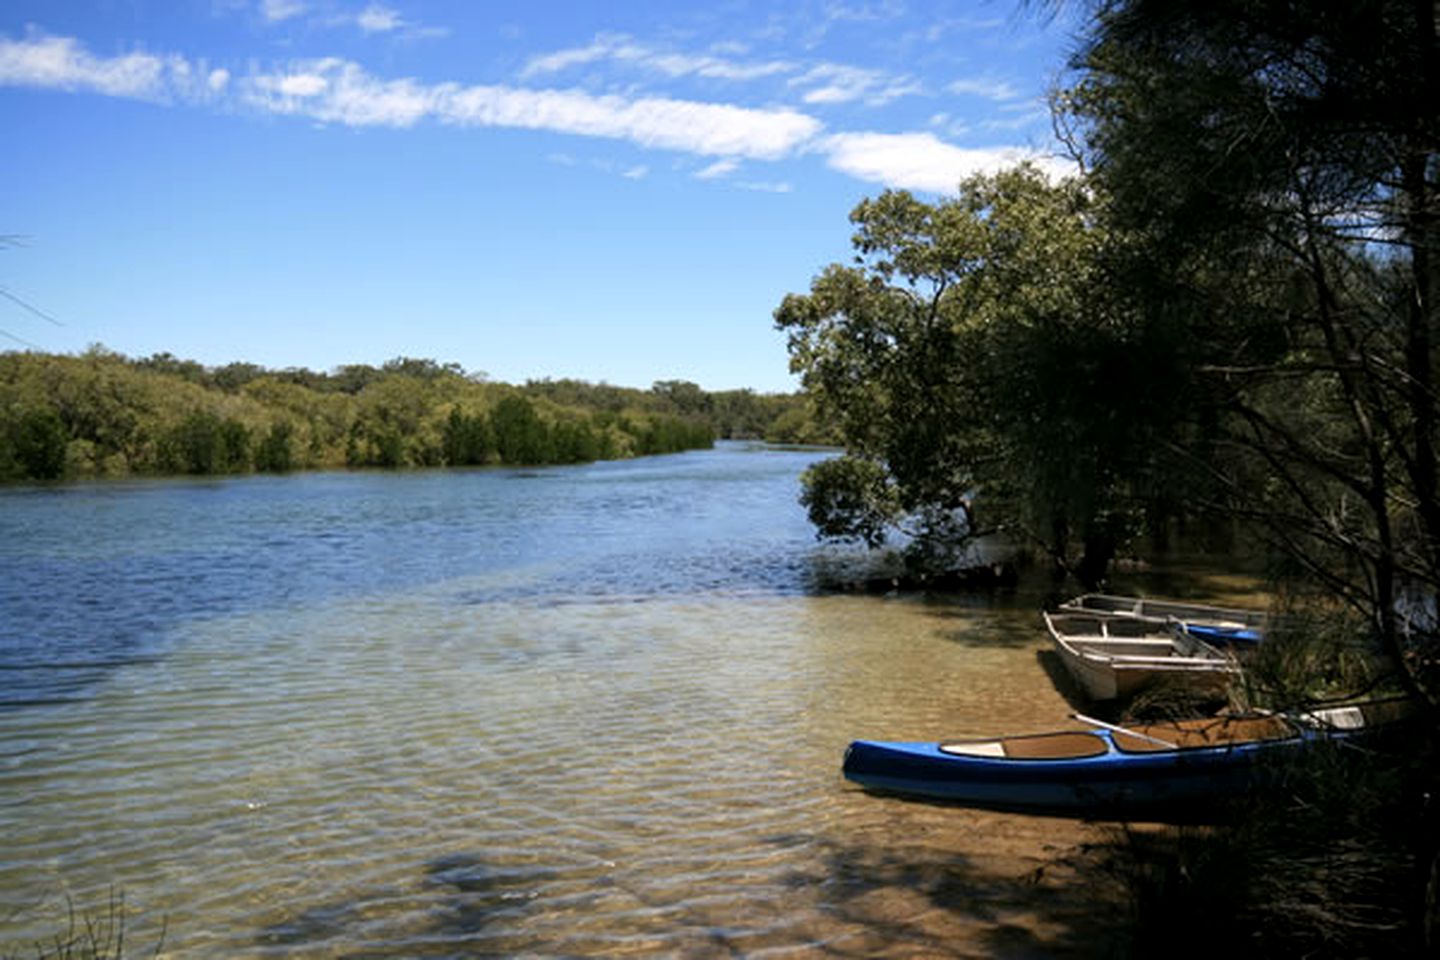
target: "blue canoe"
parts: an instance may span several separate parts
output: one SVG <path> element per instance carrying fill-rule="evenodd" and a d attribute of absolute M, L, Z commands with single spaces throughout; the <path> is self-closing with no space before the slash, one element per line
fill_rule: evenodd
<path fill-rule="evenodd" d="M 1253 785 L 1261 759 L 1279 758 L 1316 741 L 1357 736 L 1404 717 L 1404 701 L 1386 700 L 1318 710 L 1291 716 L 1271 715 L 1190 720 L 1111 727 L 1098 723 L 1094 728 L 978 740 L 902 743 L 856 740 L 846 752 L 843 768 L 845 778 L 873 791 L 1006 811 L 1100 819 L 1163 819 L 1196 811 L 1223 799 L 1241 795 Z"/>

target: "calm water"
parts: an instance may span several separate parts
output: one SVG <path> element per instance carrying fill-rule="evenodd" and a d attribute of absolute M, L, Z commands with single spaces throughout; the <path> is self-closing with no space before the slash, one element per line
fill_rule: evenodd
<path fill-rule="evenodd" d="M 838 560 L 817 545 L 795 499 L 798 474 L 820 454 L 724 444 L 713 452 L 541 471 L 325 474 L 203 482 L 168 481 L 0 491 L 0 955 L 63 929 L 68 900 L 83 908 L 124 892 L 129 945 L 153 945 L 165 925 L 165 954 L 176 957 L 589 956 L 1041 956 L 1092 952 L 1096 887 L 1077 869 L 1094 827 L 881 799 L 847 788 L 837 772 L 845 744 L 856 735 L 904 738 L 1041 729 L 1063 723 L 1067 707 L 1036 658 L 1043 646 L 1036 597 L 942 600 L 824 594 L 817 579 Z"/>

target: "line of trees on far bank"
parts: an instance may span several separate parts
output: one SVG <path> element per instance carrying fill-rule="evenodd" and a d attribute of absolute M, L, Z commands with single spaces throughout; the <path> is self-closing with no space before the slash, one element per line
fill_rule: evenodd
<path fill-rule="evenodd" d="M 718 438 L 760 438 L 783 442 L 823 442 L 826 438 L 801 395 L 758 395 L 748 390 L 710 393 L 687 381 L 663 381 L 646 390 L 568 380 L 531 381 L 522 386 L 494 383 L 451 364 L 401 357 L 379 366 L 347 365 L 324 374 L 304 369 L 270 370 L 246 362 L 211 368 L 164 353 L 135 360 L 97 346 L 78 356 L 25 352 L 0 353 L 0 480 L 22 481 L 103 476 L 186 474 L 201 475 L 348 467 L 384 468 L 575 463 L 658 454 L 708 447 Z"/>

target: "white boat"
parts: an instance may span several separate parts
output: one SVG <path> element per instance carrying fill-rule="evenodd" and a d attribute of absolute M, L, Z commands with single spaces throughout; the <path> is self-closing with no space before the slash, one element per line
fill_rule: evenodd
<path fill-rule="evenodd" d="M 1093 700 L 1109 700 L 1130 696 L 1141 689 L 1162 680 L 1182 685 L 1189 690 L 1220 693 L 1241 671 L 1235 658 L 1203 641 L 1179 623 L 1132 617 L 1046 612 L 1043 617 L 1063 665 Z"/>
<path fill-rule="evenodd" d="M 1216 606 L 1183 601 L 1100 594 L 1083 594 L 1062 603 L 1057 608 L 1064 613 L 1080 613 L 1104 617 L 1122 617 L 1162 623 L 1178 621 L 1195 635 L 1211 643 L 1240 644 L 1257 642 L 1262 638 L 1268 616 L 1262 611 Z"/>

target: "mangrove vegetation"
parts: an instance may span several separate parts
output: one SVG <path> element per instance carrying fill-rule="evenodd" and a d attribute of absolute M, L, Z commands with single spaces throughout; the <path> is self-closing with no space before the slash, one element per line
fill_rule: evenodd
<path fill-rule="evenodd" d="M 659 454 L 710 446 L 718 438 L 764 438 L 791 443 L 824 438 L 803 396 L 763 395 L 747 390 L 710 393 L 687 381 L 663 381 L 646 390 L 568 380 L 543 380 L 512 387 L 429 359 L 398 358 L 380 366 L 346 365 L 324 374 L 304 369 L 269 370 L 244 362 L 211 368 L 164 353 L 136 360 L 96 346 L 78 356 L 22 352 L 0 353 L 0 480 L 27 481 L 109 476 L 180 474 L 205 475 L 353 467 L 381 468 L 564 464 Z"/>

